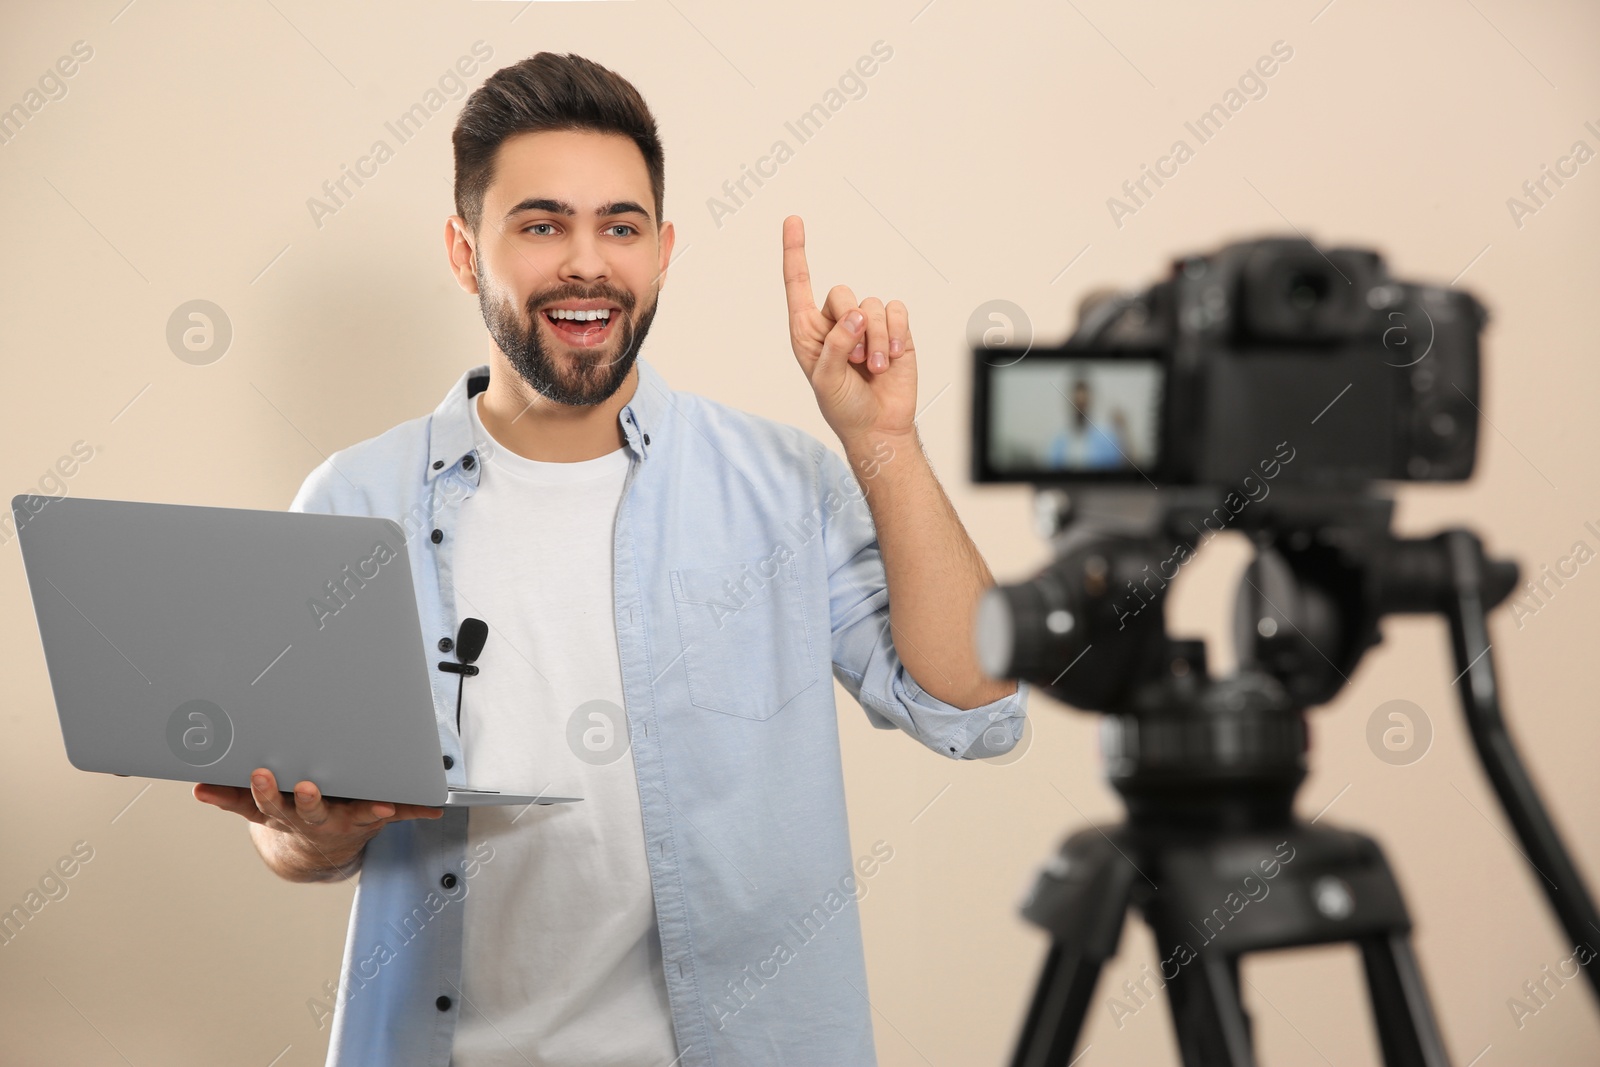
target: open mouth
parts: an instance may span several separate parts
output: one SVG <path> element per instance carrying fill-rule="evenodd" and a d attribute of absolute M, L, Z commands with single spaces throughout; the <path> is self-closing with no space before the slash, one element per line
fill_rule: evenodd
<path fill-rule="evenodd" d="M 622 313 L 617 309 L 603 309 L 592 311 L 575 312 L 545 308 L 539 313 L 562 340 L 575 347 L 592 347 L 607 343 Z"/>

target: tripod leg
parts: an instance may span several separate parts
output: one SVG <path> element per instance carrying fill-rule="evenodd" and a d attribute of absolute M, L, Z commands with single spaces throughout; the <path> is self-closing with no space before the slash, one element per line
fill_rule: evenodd
<path fill-rule="evenodd" d="M 1256 1061 L 1250 1036 L 1250 1026 L 1239 997 L 1237 979 L 1238 957 L 1203 953 L 1168 982 L 1167 991 L 1180 1053 L 1185 1067 L 1255 1067 Z"/>
<path fill-rule="evenodd" d="M 1429 1003 L 1420 971 L 1406 934 L 1393 933 L 1383 937 L 1365 938 L 1360 941 L 1376 1027 L 1386 1067 L 1448 1067 L 1448 1058 Z"/>
<path fill-rule="evenodd" d="M 1062 1067 L 1067 1064 L 1079 1038 L 1103 961 L 1053 940 L 1025 1023 L 1024 1030 L 1013 1057 L 1011 1067 Z"/>
<path fill-rule="evenodd" d="M 1254 1046 L 1253 1019 L 1248 1010 L 1244 1009 L 1240 995 L 1240 956 L 1232 955 L 1228 957 L 1228 970 L 1233 997 L 1240 1000 L 1240 1014 L 1244 1021 L 1246 1039 L 1252 1050 Z"/>
<path fill-rule="evenodd" d="M 1122 828 L 1114 828 L 1109 834 L 1098 829 L 1084 830 L 1067 839 L 1056 859 L 1046 865 L 1022 909 L 1024 917 L 1051 933 L 1051 947 L 1012 1060 L 1012 1067 L 1065 1067 L 1078 1039 L 1103 963 L 1115 953 L 1129 904 L 1131 883 L 1138 870 L 1115 840 L 1123 836 Z M 1129 850 L 1136 848 L 1131 842 L 1123 841 Z"/>

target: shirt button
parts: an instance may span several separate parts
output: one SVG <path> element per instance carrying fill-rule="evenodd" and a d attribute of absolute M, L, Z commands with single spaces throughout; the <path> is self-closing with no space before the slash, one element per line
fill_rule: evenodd
<path fill-rule="evenodd" d="M 650 443 L 650 436 L 646 432 L 642 437 L 644 444 L 648 446 Z"/>
<path fill-rule="evenodd" d="M 435 528 L 431 534 L 431 539 L 433 543 L 438 544 L 443 540 L 443 530 Z"/>
<path fill-rule="evenodd" d="M 433 462 L 432 467 L 433 469 L 437 470 L 442 468 L 444 464 L 443 460 L 437 460 Z"/>
<path fill-rule="evenodd" d="M 441 885 L 446 889 L 454 888 L 457 883 L 457 878 L 455 874 L 451 873 L 446 873 L 441 879 Z"/>
<path fill-rule="evenodd" d="M 452 768 L 454 763 L 453 757 L 447 754 L 443 756 L 443 766 L 447 769 Z"/>
<path fill-rule="evenodd" d="M 454 647 L 452 637 L 446 636 L 440 639 L 437 646 L 440 651 L 445 652 L 450 652 Z"/>
<path fill-rule="evenodd" d="M 469 470 L 473 468 L 475 464 L 475 457 L 469 454 L 462 461 L 463 468 Z"/>
<path fill-rule="evenodd" d="M 440 1012 L 448 1011 L 452 1005 L 452 1001 L 450 997 L 445 995 L 441 995 L 436 1000 L 436 1007 Z"/>

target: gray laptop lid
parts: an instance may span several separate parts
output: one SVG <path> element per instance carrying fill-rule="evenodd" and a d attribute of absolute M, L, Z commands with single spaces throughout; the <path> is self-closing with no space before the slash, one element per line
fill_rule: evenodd
<path fill-rule="evenodd" d="M 281 785 L 308 778 L 329 795 L 439 806 L 447 792 L 429 680 L 428 648 L 423 642 L 403 530 L 390 518 L 269 511 L 21 494 L 11 501 L 68 757 L 81 770 L 247 787 L 254 766 L 272 768 Z"/>

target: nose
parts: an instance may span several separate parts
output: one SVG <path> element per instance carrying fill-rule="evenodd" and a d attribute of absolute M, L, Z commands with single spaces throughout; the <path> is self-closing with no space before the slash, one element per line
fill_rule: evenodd
<path fill-rule="evenodd" d="M 608 279 L 608 265 L 601 249 L 593 234 L 578 231 L 566 245 L 567 253 L 561 265 L 560 272 L 561 280 L 565 282 L 577 282 L 591 285 Z"/>

